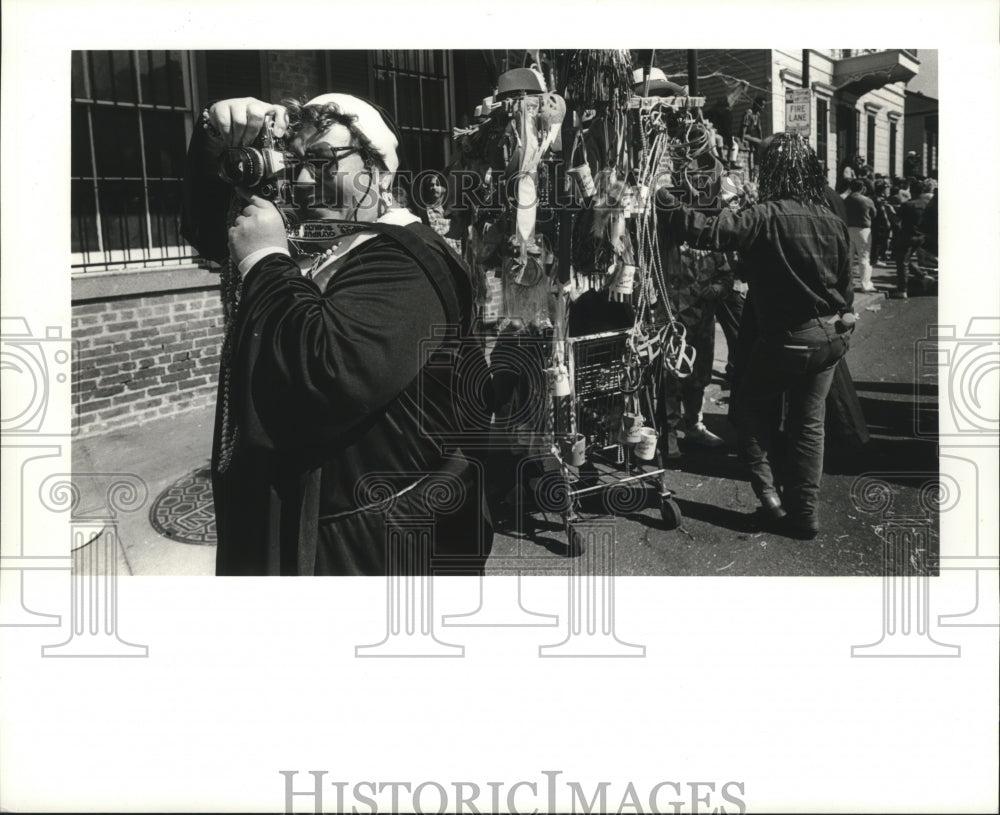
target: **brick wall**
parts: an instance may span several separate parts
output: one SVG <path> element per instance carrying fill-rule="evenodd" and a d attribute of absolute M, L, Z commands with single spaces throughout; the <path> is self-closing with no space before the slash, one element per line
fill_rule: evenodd
<path fill-rule="evenodd" d="M 310 98 L 328 91 L 324 86 L 324 67 L 321 53 L 313 50 L 272 50 L 267 52 L 267 67 L 271 101 L 279 101 L 286 98 L 297 98 L 304 95 Z"/>
<path fill-rule="evenodd" d="M 222 334 L 222 313 L 218 289 L 164 293 L 74 304 L 72 308 L 72 327 L 76 360 L 72 394 L 74 415 L 80 435 L 89 435 L 214 405 Z"/>

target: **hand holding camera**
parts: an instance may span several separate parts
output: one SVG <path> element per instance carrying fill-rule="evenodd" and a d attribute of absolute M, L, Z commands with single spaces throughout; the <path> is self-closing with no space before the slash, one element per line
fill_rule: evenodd
<path fill-rule="evenodd" d="M 288 131 L 289 117 L 285 106 L 266 103 L 251 97 L 220 101 L 205 112 L 204 125 L 209 135 L 208 144 L 209 153 L 217 159 L 219 178 L 234 186 L 241 197 L 249 201 L 250 192 L 272 201 L 278 200 L 281 181 L 286 169 L 284 137 Z"/>
<path fill-rule="evenodd" d="M 208 126 L 216 135 L 215 147 L 220 154 L 224 149 L 245 147 L 255 142 L 269 116 L 273 117 L 272 135 L 276 138 L 281 138 L 286 132 L 288 125 L 288 113 L 284 106 L 265 102 L 251 97 L 222 100 L 208 109 Z"/>
<path fill-rule="evenodd" d="M 229 239 L 230 255 L 234 262 L 238 263 L 256 251 L 278 247 L 287 248 L 287 240 L 284 222 L 279 212 L 272 202 L 254 195 L 242 212 L 235 220 L 234 226 L 229 229 Z"/>

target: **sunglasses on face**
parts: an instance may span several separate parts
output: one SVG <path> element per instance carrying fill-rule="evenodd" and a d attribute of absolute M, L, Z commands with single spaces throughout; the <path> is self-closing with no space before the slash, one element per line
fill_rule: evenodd
<path fill-rule="evenodd" d="M 285 153 L 286 162 L 289 166 L 300 167 L 307 166 L 313 174 L 324 173 L 332 174 L 337 171 L 341 160 L 362 151 L 358 146 L 349 146 L 335 147 L 325 144 L 319 144 L 307 148 L 304 156 L 294 152 Z"/>

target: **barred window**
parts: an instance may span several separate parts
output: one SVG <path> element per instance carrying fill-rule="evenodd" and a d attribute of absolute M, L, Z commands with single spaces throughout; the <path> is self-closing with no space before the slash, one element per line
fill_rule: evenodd
<path fill-rule="evenodd" d="M 816 134 L 816 152 L 818 157 L 825 167 L 828 163 L 829 109 L 827 100 L 823 99 L 817 99 Z"/>
<path fill-rule="evenodd" d="M 449 156 L 452 101 L 451 97 L 450 58 L 445 51 L 419 50 L 378 50 L 373 52 L 374 100 L 392 114 L 400 131 L 403 152 L 411 171 L 445 168 Z"/>
<path fill-rule="evenodd" d="M 897 145 L 896 145 L 898 134 L 896 121 L 890 122 L 889 149 L 889 178 L 896 178 L 898 174 L 897 169 Z"/>
<path fill-rule="evenodd" d="M 180 51 L 76 51 L 72 52 L 71 174 L 71 265 L 73 272 L 152 268 L 189 263 L 196 254 L 180 235 L 181 183 L 184 159 L 193 124 L 192 70 L 189 53 Z"/>
<path fill-rule="evenodd" d="M 867 118 L 866 160 L 870 166 L 874 167 L 876 159 L 876 116 L 870 113 Z"/>

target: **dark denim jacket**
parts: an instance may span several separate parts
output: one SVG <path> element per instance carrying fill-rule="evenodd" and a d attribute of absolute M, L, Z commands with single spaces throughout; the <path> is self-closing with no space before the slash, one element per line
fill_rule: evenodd
<path fill-rule="evenodd" d="M 665 204 L 661 197 L 658 201 L 661 238 L 669 236 L 698 248 L 738 251 L 745 265 L 746 277 L 755 303 L 758 323 L 763 333 L 770 334 L 797 326 L 812 318 L 830 316 L 850 310 L 853 303 L 849 234 L 846 224 L 824 205 L 784 200 L 762 203 L 738 213 L 726 209 L 716 216 L 708 216 L 677 203 Z"/>
<path fill-rule="evenodd" d="M 921 236 L 928 232 L 927 226 L 924 222 L 926 213 L 932 199 L 932 195 L 928 193 L 904 203 L 899 209 L 899 214 L 903 233 L 908 236 Z"/>

